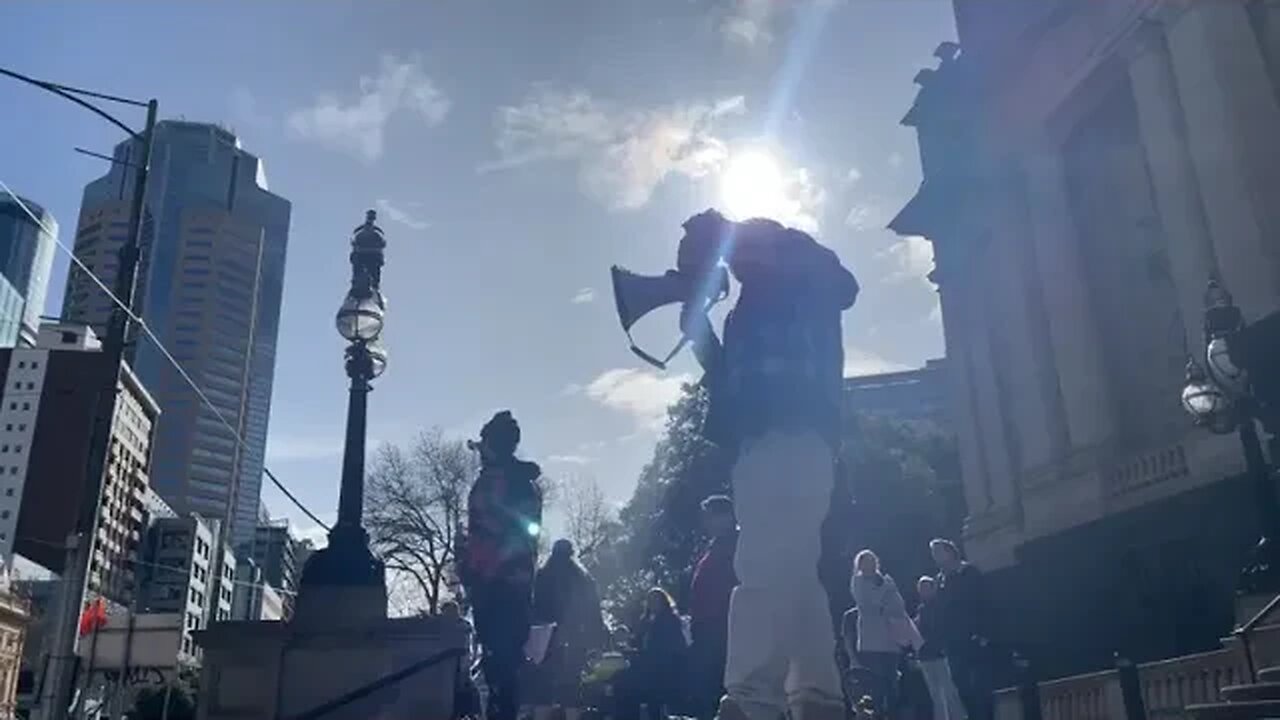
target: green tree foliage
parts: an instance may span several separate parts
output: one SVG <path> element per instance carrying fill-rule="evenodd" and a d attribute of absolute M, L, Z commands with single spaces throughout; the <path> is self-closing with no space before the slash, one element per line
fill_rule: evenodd
<path fill-rule="evenodd" d="M 166 717 L 170 720 L 195 720 L 197 713 L 196 703 L 192 694 L 182 683 L 176 683 L 170 690 L 163 686 L 146 687 L 140 690 L 135 697 L 134 707 L 128 716 L 130 720 L 160 720 Z M 168 700 L 168 710 L 167 717 L 164 710 L 166 695 Z"/>

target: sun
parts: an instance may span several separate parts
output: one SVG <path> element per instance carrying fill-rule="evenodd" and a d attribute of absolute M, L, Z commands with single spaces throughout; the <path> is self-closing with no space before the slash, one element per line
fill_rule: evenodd
<path fill-rule="evenodd" d="M 776 219 L 786 208 L 787 198 L 784 176 L 775 158 L 766 151 L 754 149 L 740 152 L 731 157 L 720 176 L 720 197 L 724 213 L 732 219 L 739 220 L 761 217 Z"/>

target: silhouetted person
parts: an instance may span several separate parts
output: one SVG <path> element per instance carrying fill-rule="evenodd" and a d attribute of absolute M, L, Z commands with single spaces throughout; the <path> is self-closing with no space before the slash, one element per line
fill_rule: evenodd
<path fill-rule="evenodd" d="M 984 577 L 977 568 L 963 560 L 958 547 L 950 541 L 941 539 L 930 542 L 931 553 L 940 570 L 938 577 L 938 598 L 942 611 L 942 630 L 945 648 L 956 684 L 970 720 L 991 720 L 994 716 L 989 619 Z"/>
<path fill-rule="evenodd" d="M 539 624 L 556 624 L 547 655 L 539 667 L 538 673 L 541 683 L 535 720 L 546 720 L 554 705 L 564 709 L 566 720 L 577 720 L 580 706 L 580 679 L 586 667 L 589 654 L 604 647 L 608 639 L 596 583 L 574 557 L 574 548 L 570 541 L 562 539 L 554 544 L 549 558 L 537 574 L 534 591 L 534 623 Z"/>
<path fill-rule="evenodd" d="M 724 677 L 727 658 L 729 613 L 732 594 L 738 583 L 734 567 L 734 561 L 738 530 L 732 502 L 727 496 L 719 495 L 706 498 L 701 505 L 703 526 L 711 540 L 695 567 L 689 594 L 689 609 L 692 639 L 691 696 L 699 718 L 709 719 L 715 716 L 718 703 L 724 692 Z"/>
<path fill-rule="evenodd" d="M 670 595 L 660 588 L 653 588 L 647 595 L 645 612 L 635 631 L 629 667 L 619 682 L 619 715 L 622 720 L 634 720 L 641 705 L 646 708 L 648 720 L 662 720 L 668 716 L 668 711 L 681 700 L 685 683 L 687 651 L 683 627 Z"/>
<path fill-rule="evenodd" d="M 731 223 L 712 210 L 687 220 L 677 262 L 681 275 L 708 279 L 722 259 L 742 286 L 737 302 L 725 322 L 723 347 L 699 303 L 685 303 L 680 323 L 706 373 L 710 402 L 706 428 L 711 439 L 737 456 L 730 474 L 740 532 L 735 563 L 740 583 L 732 599 L 726 676 L 727 696 L 719 711 L 724 720 L 775 720 L 789 708 L 797 720 L 844 720 L 843 696 L 835 661 L 831 608 L 818 574 L 822 524 L 828 513 L 834 484 L 834 464 L 840 436 L 843 359 L 841 313 L 853 305 L 859 286 L 834 253 L 804 233 L 765 219 Z"/>
<path fill-rule="evenodd" d="M 922 674 L 927 685 L 932 705 L 934 720 L 964 720 L 966 713 L 959 695 L 945 651 L 945 635 L 943 609 L 938 597 L 937 582 L 933 577 L 923 576 L 917 583 L 919 604 L 915 621 L 925 642 L 917 654 Z"/>
<path fill-rule="evenodd" d="M 537 464 L 517 459 L 514 454 L 520 440 L 520 427 L 508 410 L 497 414 L 481 429 L 481 440 L 472 445 L 480 451 L 481 471 L 468 497 L 468 533 L 461 557 L 461 575 L 473 613 L 476 633 L 483 650 L 482 666 L 489 691 L 489 720 L 515 720 L 519 712 L 520 696 L 518 682 L 531 623 L 531 598 L 536 556 L 537 537 L 541 527 L 542 499 L 538 484 L 541 473 Z"/>

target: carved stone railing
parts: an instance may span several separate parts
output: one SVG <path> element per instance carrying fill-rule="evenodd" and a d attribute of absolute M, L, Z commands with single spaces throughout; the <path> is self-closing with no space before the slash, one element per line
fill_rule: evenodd
<path fill-rule="evenodd" d="M 1142 665 L 1138 671 L 1148 718 L 1186 718 L 1184 708 L 1189 705 L 1219 701 L 1222 687 L 1248 683 L 1247 671 L 1242 654 L 1233 649 L 1225 649 Z"/>
<path fill-rule="evenodd" d="M 1138 670 L 1147 719 L 1172 720 L 1188 717 L 1183 709 L 1189 705 L 1219 701 L 1222 687 L 1250 683 L 1245 657 L 1237 640 L 1228 639 L 1223 649 L 1139 665 Z M 1126 720 L 1126 715 L 1118 671 L 1109 670 L 1039 683 L 1042 720 Z M 1259 668 L 1280 664 L 1280 626 L 1258 627 L 1254 639 Z M 1021 720 L 1024 715 L 1018 688 L 1007 688 L 996 693 L 996 720 Z"/>
<path fill-rule="evenodd" d="M 1117 496 L 1139 491 L 1148 487 L 1181 477 L 1189 474 L 1185 451 L 1182 444 L 1178 443 L 1133 457 L 1113 466 L 1106 474 L 1104 480 L 1106 493 L 1110 496 Z"/>

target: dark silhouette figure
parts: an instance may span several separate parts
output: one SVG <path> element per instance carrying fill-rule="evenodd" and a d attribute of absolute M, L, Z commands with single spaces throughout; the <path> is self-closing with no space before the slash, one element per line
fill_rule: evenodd
<path fill-rule="evenodd" d="M 556 624 L 546 657 L 538 668 L 539 685 L 536 704 L 545 707 L 557 705 L 566 710 L 567 720 L 574 720 L 579 703 L 580 678 L 587 665 L 588 655 L 603 648 L 609 638 L 603 619 L 600 599 L 595 581 L 576 560 L 572 543 L 562 539 L 554 544 L 549 558 L 537 574 L 534 590 L 534 624 Z"/>
<path fill-rule="evenodd" d="M 520 427 L 508 410 L 497 414 L 482 428 L 480 441 L 471 445 L 481 453 L 481 471 L 468 497 L 468 535 L 460 554 L 460 573 L 472 608 L 477 637 L 483 649 L 482 667 L 490 693 L 487 717 L 493 720 L 516 720 L 521 703 L 518 682 L 531 623 L 531 601 L 537 538 L 541 525 L 542 499 L 538 484 L 541 473 L 538 465 L 517 459 L 514 454 L 520 440 Z"/>
<path fill-rule="evenodd" d="M 691 696 L 699 720 L 709 720 L 715 716 L 720 699 L 724 693 L 724 677 L 728 646 L 729 609 L 733 590 L 738 584 L 734 563 L 738 531 L 732 501 L 726 495 L 708 497 L 701 505 L 704 527 L 711 540 L 706 550 L 696 563 L 689 593 L 689 609 L 692 639 Z"/>

